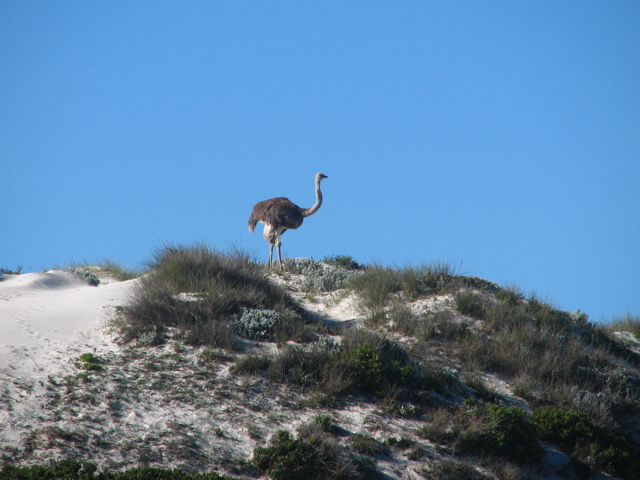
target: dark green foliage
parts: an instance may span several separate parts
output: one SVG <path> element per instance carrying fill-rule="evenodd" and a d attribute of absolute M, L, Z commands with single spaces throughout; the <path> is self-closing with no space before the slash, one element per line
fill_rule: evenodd
<path fill-rule="evenodd" d="M 166 327 L 176 327 L 183 332 L 188 343 L 231 349 L 235 343 L 231 322 L 234 315 L 240 314 L 243 308 L 254 309 L 261 308 L 275 311 L 282 316 L 281 328 L 290 334 L 292 324 L 301 323 L 298 312 L 302 312 L 294 300 L 280 287 L 269 281 L 259 264 L 250 260 L 248 255 L 240 251 L 232 251 L 224 255 L 201 244 L 190 247 L 165 247 L 156 251 L 154 258 L 149 264 L 151 272 L 141 279 L 141 287 L 132 303 L 121 310 L 125 320 L 119 325 L 125 340 L 144 340 L 148 343 L 155 344 L 163 342 Z"/>
<path fill-rule="evenodd" d="M 316 442 L 311 443 L 300 439 L 294 439 L 287 430 L 280 430 L 273 438 L 269 447 L 257 447 L 254 451 L 253 463 L 258 468 L 276 480 L 291 480 L 316 478 L 322 466 L 318 453 Z"/>
<path fill-rule="evenodd" d="M 383 380 L 382 361 L 379 353 L 368 347 L 361 347 L 348 352 L 347 357 L 347 362 L 352 366 L 355 384 L 358 390 L 368 393 L 375 393 L 381 391 Z"/>
<path fill-rule="evenodd" d="M 102 359 L 98 357 L 91 353 L 87 353 L 80 355 L 79 360 L 76 364 L 77 367 L 84 370 L 93 371 L 102 371 L 103 369 L 102 363 L 103 363 Z"/>
<path fill-rule="evenodd" d="M 330 265 L 348 270 L 359 270 L 365 268 L 355 261 L 352 256 L 342 255 L 335 255 L 333 256 L 328 256 L 324 257 L 323 262 Z"/>
<path fill-rule="evenodd" d="M 526 463 L 533 462 L 541 455 L 542 451 L 537 439 L 534 427 L 526 418 L 524 411 L 517 407 L 506 407 L 488 403 L 476 407 L 458 416 L 461 425 L 459 437 L 456 442 L 455 449 L 460 452 L 484 456 L 500 457 L 519 462 Z"/>
<path fill-rule="evenodd" d="M 272 380 L 316 388 L 325 395 L 338 396 L 348 393 L 372 395 L 379 398 L 384 397 L 388 391 L 400 387 L 410 396 L 424 391 L 441 390 L 453 379 L 443 371 L 415 362 L 402 347 L 368 330 L 356 328 L 345 332 L 341 348 L 326 348 L 319 344 L 307 349 L 291 344 L 286 345 L 275 355 L 247 355 L 236 362 L 235 372 L 242 374 L 261 374 Z"/>
<path fill-rule="evenodd" d="M 390 387 L 398 386 L 416 389 L 421 389 L 425 386 L 422 382 L 421 371 L 420 367 L 412 361 L 408 353 L 399 345 L 375 333 L 362 329 L 354 329 L 344 334 L 341 362 L 349 368 L 352 373 L 354 391 L 362 393 L 368 393 L 381 396 Z"/>
<path fill-rule="evenodd" d="M 562 450 L 573 458 L 596 467 L 601 468 L 614 475 L 629 478 L 628 476 L 639 471 L 638 451 L 633 451 L 630 443 L 621 437 L 604 429 L 590 420 L 584 412 L 568 410 L 558 407 L 544 407 L 535 411 L 531 421 L 535 427 L 538 434 L 542 440 L 558 445 Z"/>
<path fill-rule="evenodd" d="M 232 477 L 222 476 L 214 472 L 208 473 L 186 472 L 175 469 L 163 469 L 144 466 L 121 472 L 106 472 L 96 473 L 98 467 L 94 464 L 68 460 L 64 460 L 49 466 L 37 466 L 25 467 L 5 466 L 0 472 L 0 480 L 232 480 Z"/>
<path fill-rule="evenodd" d="M 287 430 L 280 430 L 272 437 L 270 446 L 254 448 L 253 464 L 260 470 L 276 480 L 352 479 L 365 478 L 366 474 L 372 473 L 365 463 L 360 461 L 331 439 L 322 435 L 313 435 L 306 439 L 301 436 L 296 439 Z"/>

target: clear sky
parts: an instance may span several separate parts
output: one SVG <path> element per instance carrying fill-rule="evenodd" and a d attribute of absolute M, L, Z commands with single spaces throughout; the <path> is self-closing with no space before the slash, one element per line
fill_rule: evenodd
<path fill-rule="evenodd" d="M 447 261 L 463 273 L 517 286 L 567 310 L 581 309 L 596 321 L 640 311 L 640 2 L 628 0 L 524 1 L 269 1 L 39 2 L 26 0 L 0 2 L 0 267 L 34 272 L 69 262 L 114 259 L 128 266 L 140 265 L 162 244 L 204 242 L 224 248 L 238 244 L 266 261 L 269 247 L 258 230 L 251 236 L 245 225 L 254 202 L 283 195 L 305 208 L 314 204 L 313 177 L 319 170 L 330 177 L 322 183 L 325 203 L 301 228 L 282 237 L 285 257 L 351 255 L 359 262 L 400 265 Z"/>

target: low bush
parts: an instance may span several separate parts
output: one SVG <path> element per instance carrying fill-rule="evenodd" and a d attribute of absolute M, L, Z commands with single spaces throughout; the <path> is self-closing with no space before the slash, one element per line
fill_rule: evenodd
<path fill-rule="evenodd" d="M 373 472 L 370 465 L 353 456 L 330 437 L 322 435 L 314 435 L 307 438 L 300 436 L 296 439 L 286 430 L 280 430 L 270 439 L 270 446 L 254 448 L 253 464 L 261 471 L 276 480 L 305 480 L 351 478 L 356 479 L 365 478 Z"/>
<path fill-rule="evenodd" d="M 94 286 L 98 286 L 101 282 L 96 274 L 84 268 L 75 267 L 71 267 L 67 270 L 76 276 L 85 280 L 89 283 Z"/>
<path fill-rule="evenodd" d="M 517 407 L 507 407 L 491 403 L 479 404 L 467 401 L 457 409 L 450 407 L 437 409 L 427 416 L 427 422 L 415 432 L 423 438 L 450 446 L 456 454 L 472 455 L 483 458 L 490 458 L 506 460 L 522 463 L 531 463 L 536 461 L 542 453 L 534 427 L 527 419 L 525 412 Z"/>
<path fill-rule="evenodd" d="M 285 269 L 290 272 L 298 274 L 305 275 L 301 289 L 308 292 L 330 292 L 346 287 L 350 279 L 358 274 L 354 270 L 328 264 L 311 259 L 305 258 L 295 258 L 285 260 Z"/>
<path fill-rule="evenodd" d="M 401 346 L 371 331 L 359 327 L 345 331 L 341 345 L 317 343 L 310 348 L 289 344 L 285 345 L 277 354 L 247 355 L 236 362 L 235 371 L 240 374 L 261 374 L 272 380 L 315 388 L 324 395 L 339 396 L 348 393 L 371 395 L 379 399 L 387 397 L 390 391 L 399 390 L 406 393 L 405 397 L 410 400 L 414 394 L 426 391 L 441 390 L 451 383 L 452 377 L 441 369 L 414 361 Z"/>
<path fill-rule="evenodd" d="M 348 270 L 360 270 L 364 268 L 364 266 L 355 261 L 352 256 L 342 255 L 335 255 L 333 256 L 328 256 L 324 257 L 323 262 L 329 265 L 340 268 Z"/>
<path fill-rule="evenodd" d="M 237 250 L 224 254 L 202 245 L 191 246 L 165 247 L 156 251 L 153 260 L 149 262 L 150 273 L 141 278 L 141 285 L 132 303 L 121 309 L 122 320 L 117 323 L 125 341 L 144 339 L 151 344 L 162 343 L 168 327 L 178 328 L 188 343 L 232 349 L 234 345 L 232 322 L 247 311 L 251 312 L 248 317 L 254 318 L 254 309 L 273 310 L 283 319 L 273 329 L 249 328 L 240 331 L 249 335 L 267 335 L 273 339 L 281 329 L 291 332 L 292 323 L 302 323 L 301 309 L 289 294 L 268 279 L 260 265 L 252 261 L 246 253 Z"/>
<path fill-rule="evenodd" d="M 457 452 L 482 456 L 499 457 L 522 463 L 531 463 L 538 459 L 542 453 L 533 425 L 527 420 L 525 412 L 521 408 L 515 407 L 506 407 L 490 403 L 486 403 L 456 415 L 457 438 L 454 448 Z"/>
<path fill-rule="evenodd" d="M 280 314 L 272 310 L 249 308 L 243 308 L 241 313 L 234 323 L 235 330 L 238 335 L 245 338 L 257 340 L 273 340 L 277 326 L 281 323 L 282 319 Z"/>
<path fill-rule="evenodd" d="M 639 471 L 640 467 L 637 448 L 632 450 L 632 444 L 619 436 L 606 430 L 588 419 L 584 412 L 568 410 L 560 407 L 543 407 L 535 411 L 531 420 L 540 438 L 544 441 L 558 445 L 562 450 L 576 460 L 588 466 L 604 470 L 610 474 L 627 478 Z"/>

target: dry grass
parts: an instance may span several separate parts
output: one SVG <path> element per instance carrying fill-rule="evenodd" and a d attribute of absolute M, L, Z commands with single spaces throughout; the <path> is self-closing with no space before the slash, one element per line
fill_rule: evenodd
<path fill-rule="evenodd" d="M 237 345 L 232 325 L 235 317 L 241 313 L 243 308 L 265 308 L 278 312 L 283 319 L 279 331 L 284 337 L 299 334 L 301 327 L 300 307 L 284 290 L 268 280 L 260 264 L 252 261 L 248 254 L 239 250 L 221 253 L 201 244 L 192 246 L 164 247 L 157 250 L 149 263 L 150 273 L 141 279 L 141 285 L 133 302 L 121 310 L 122 317 L 117 324 L 125 341 L 140 340 L 150 344 L 158 344 L 165 340 L 167 328 L 173 327 L 182 332 L 186 342 L 230 349 Z"/>

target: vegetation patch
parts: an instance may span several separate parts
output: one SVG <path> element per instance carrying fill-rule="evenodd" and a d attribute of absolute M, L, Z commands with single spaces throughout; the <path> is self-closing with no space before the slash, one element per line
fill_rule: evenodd
<path fill-rule="evenodd" d="M 300 436 L 296 439 L 288 430 L 280 430 L 271 438 L 269 446 L 255 448 L 253 456 L 253 463 L 261 472 L 265 473 L 275 480 L 305 480 L 309 479 L 368 478 L 367 473 L 372 472 L 372 466 L 366 462 L 359 459 L 335 442 L 332 438 L 322 435 L 314 435 L 307 438 Z"/>
<path fill-rule="evenodd" d="M 467 411 L 459 412 L 456 419 L 457 438 L 454 445 L 456 451 L 480 456 L 499 457 L 521 463 L 528 463 L 535 462 L 542 453 L 533 425 L 527 420 L 525 412 L 521 408 L 500 406 L 496 404 L 487 403 L 474 407 Z"/>
<path fill-rule="evenodd" d="M 252 261 L 246 253 L 236 250 L 224 254 L 210 249 L 204 245 L 165 247 L 156 251 L 153 260 L 149 262 L 150 273 L 141 279 L 141 288 L 133 302 L 121 310 L 122 316 L 117 324 L 125 341 L 142 340 L 151 345 L 162 343 L 166 338 L 167 328 L 178 328 L 187 343 L 221 348 L 232 349 L 237 345 L 234 334 L 233 321 L 249 310 L 247 319 L 261 317 L 260 326 L 241 328 L 241 332 L 260 335 L 293 337 L 304 328 L 301 315 L 302 311 L 295 301 L 281 288 L 269 281 L 260 264 Z M 277 313 L 280 318 L 273 330 L 264 328 L 267 317 L 263 314 L 256 316 L 254 310 L 269 310 Z"/>
<path fill-rule="evenodd" d="M 81 278 L 85 280 L 89 283 L 94 286 L 98 286 L 101 282 L 98 276 L 94 273 L 85 268 L 72 267 L 67 270 L 72 273 L 77 277 Z"/>
<path fill-rule="evenodd" d="M 0 470 L 0 479 L 5 480 L 40 480 L 44 479 L 59 480 L 169 480 L 233 480 L 232 477 L 220 475 L 214 472 L 208 473 L 191 472 L 174 469 L 164 469 L 147 466 L 135 468 L 119 472 L 97 472 L 97 465 L 89 462 L 80 462 L 73 460 L 64 460 L 48 466 L 38 466 L 20 467 L 9 465 Z"/>
<path fill-rule="evenodd" d="M 311 259 L 303 258 L 295 258 L 285 260 L 285 269 L 292 273 L 303 275 L 304 279 L 301 288 L 305 292 L 331 292 L 346 287 L 350 279 L 357 275 L 357 268 L 349 268 L 350 266 L 346 260 L 337 261 L 333 263 L 322 262 Z M 347 263 L 346 267 L 338 265 L 342 263 Z"/>
<path fill-rule="evenodd" d="M 603 428 L 590 421 L 584 412 L 572 410 L 567 410 L 561 407 L 544 407 L 535 411 L 531 420 L 541 440 L 557 445 L 577 462 L 576 466 L 579 471 L 588 471 L 590 467 L 604 470 L 612 475 L 629 478 L 640 470 L 637 445 L 634 449 L 632 444 L 620 436 Z"/>
<path fill-rule="evenodd" d="M 92 353 L 84 353 L 78 357 L 78 362 L 76 362 L 76 366 L 81 369 L 94 372 L 98 372 L 103 370 L 103 360 Z"/>

